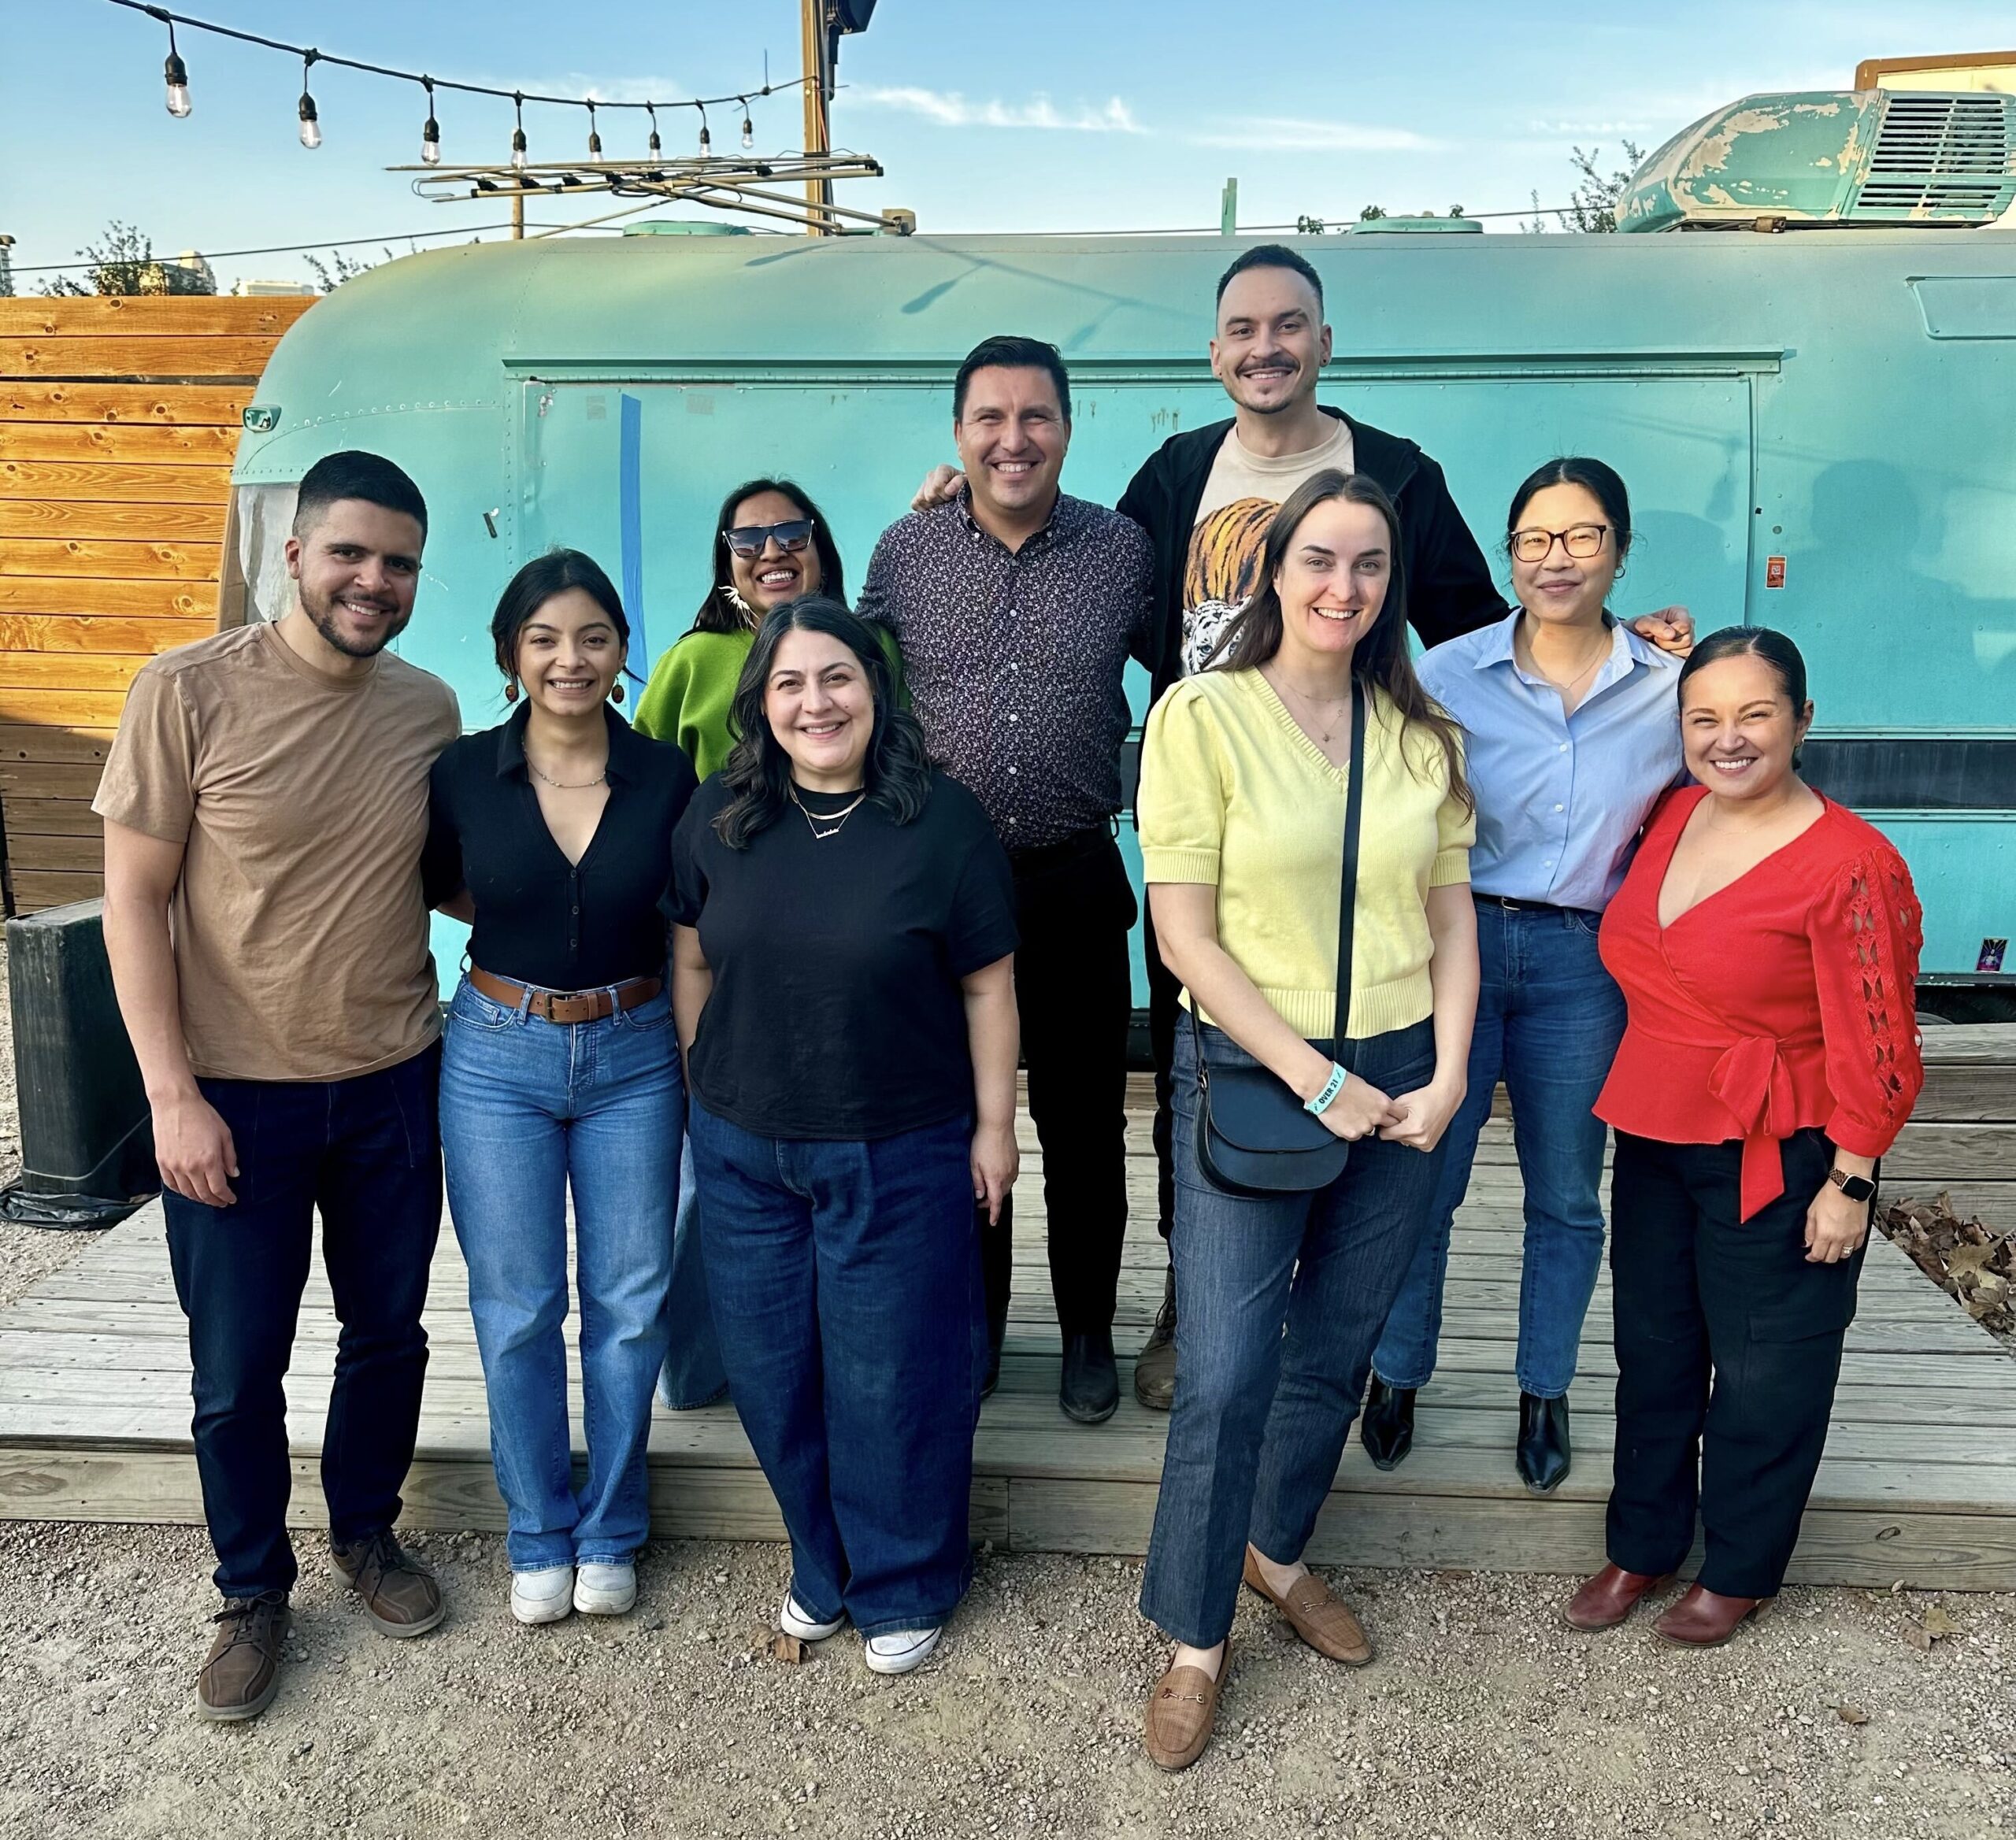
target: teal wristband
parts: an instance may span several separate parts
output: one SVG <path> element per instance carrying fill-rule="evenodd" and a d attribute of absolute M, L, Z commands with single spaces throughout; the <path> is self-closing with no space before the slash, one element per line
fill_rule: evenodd
<path fill-rule="evenodd" d="M 1333 1062 L 1329 1079 L 1318 1094 L 1305 1102 L 1305 1109 L 1312 1115 L 1320 1115 L 1336 1098 L 1345 1085 L 1348 1075 L 1341 1065 Z"/>

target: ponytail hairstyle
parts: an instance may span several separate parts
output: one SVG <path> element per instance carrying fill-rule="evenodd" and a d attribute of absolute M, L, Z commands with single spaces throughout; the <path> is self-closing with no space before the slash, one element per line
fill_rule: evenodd
<path fill-rule="evenodd" d="M 1414 669 L 1407 647 L 1404 561 L 1398 514 L 1388 494 L 1370 476 L 1327 468 L 1307 478 L 1279 507 L 1266 534 L 1259 566 L 1260 587 L 1225 631 L 1203 668 L 1232 670 L 1254 668 L 1274 657 L 1282 642 L 1284 619 L 1277 583 L 1301 525 L 1319 505 L 1337 501 L 1368 506 L 1380 513 L 1387 528 L 1390 571 L 1384 601 L 1375 621 L 1354 647 L 1351 667 L 1352 679 L 1385 694 L 1399 711 L 1404 727 L 1418 726 L 1430 731 L 1443 750 L 1451 790 L 1467 812 L 1475 810 L 1474 798 L 1466 777 L 1458 726 L 1426 693 Z"/>

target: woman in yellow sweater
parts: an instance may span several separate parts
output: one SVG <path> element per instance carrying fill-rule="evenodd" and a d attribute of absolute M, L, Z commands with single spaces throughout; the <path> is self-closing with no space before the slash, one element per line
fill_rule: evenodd
<path fill-rule="evenodd" d="M 1432 1209 L 1443 1133 L 1462 1099 L 1479 968 L 1467 866 L 1475 821 L 1455 727 L 1419 687 L 1408 658 L 1398 518 L 1384 492 L 1369 478 L 1327 469 L 1293 492 L 1273 520 L 1262 561 L 1262 585 L 1202 672 L 1167 691 L 1147 721 L 1136 808 L 1155 936 L 1195 1020 L 1177 1035 L 1175 1078 L 1177 1205 L 1171 1243 L 1179 1300 L 1178 1381 L 1141 1608 L 1178 1646 L 1147 1710 L 1146 1747 L 1163 1768 L 1184 1768 L 1207 1744 L 1230 1658 L 1227 1638 L 1241 1581 L 1280 1608 L 1300 1637 L 1332 1660 L 1362 1664 L 1372 1653 L 1357 1620 L 1300 1561 L 1364 1390 L 1374 1343 Z M 1262 1068 L 1350 1150 L 1342 1172 L 1318 1188 L 1260 1194 L 1227 1188 L 1199 1155 L 1210 1078 Z M 1355 701 L 1366 710 L 1347 1040 L 1335 1042 L 1342 888 Z"/>

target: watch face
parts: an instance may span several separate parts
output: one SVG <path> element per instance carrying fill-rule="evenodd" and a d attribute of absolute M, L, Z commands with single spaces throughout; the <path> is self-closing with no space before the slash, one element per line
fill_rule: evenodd
<path fill-rule="evenodd" d="M 1869 1200 L 1875 1193 L 1875 1184 L 1872 1179 L 1854 1175 L 1836 1170 L 1831 1173 L 1831 1179 L 1850 1199 L 1858 1201 Z"/>

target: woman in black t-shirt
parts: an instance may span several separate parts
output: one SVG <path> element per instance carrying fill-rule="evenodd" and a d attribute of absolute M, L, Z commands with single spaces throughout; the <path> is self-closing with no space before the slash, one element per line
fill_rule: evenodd
<path fill-rule="evenodd" d="M 794 1570 L 779 1620 L 788 1633 L 818 1640 L 852 1618 L 876 1672 L 904 1672 L 926 1657 L 968 1583 L 972 1439 L 987 1351 L 974 1201 L 995 1216 L 1014 1179 L 1014 896 L 1006 857 L 973 796 L 928 765 L 917 724 L 895 705 L 885 656 L 869 628 L 835 601 L 815 595 L 774 609 L 762 625 L 736 691 L 734 752 L 695 795 L 673 842 L 673 1000 L 692 1099 L 689 1124 L 710 1295 L 732 1396 L 790 1532 Z"/>

